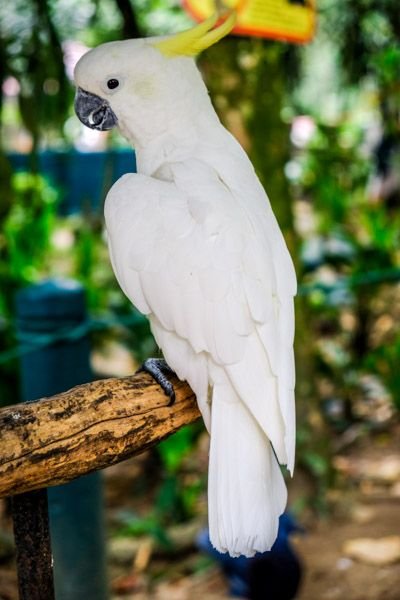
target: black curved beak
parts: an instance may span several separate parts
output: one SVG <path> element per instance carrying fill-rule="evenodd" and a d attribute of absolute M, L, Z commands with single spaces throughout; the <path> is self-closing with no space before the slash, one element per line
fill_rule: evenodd
<path fill-rule="evenodd" d="M 78 87 L 76 93 L 74 105 L 75 111 L 80 121 L 86 126 L 93 129 L 103 131 L 110 130 L 116 125 L 118 121 L 116 116 L 109 105 L 108 101 L 96 95 L 86 91 Z"/>

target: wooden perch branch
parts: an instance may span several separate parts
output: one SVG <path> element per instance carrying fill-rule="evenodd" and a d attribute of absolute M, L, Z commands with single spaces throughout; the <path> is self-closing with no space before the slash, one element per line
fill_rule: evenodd
<path fill-rule="evenodd" d="M 13 495 L 66 482 L 87 473 L 110 465 L 142 452 L 176 431 L 182 426 L 194 422 L 200 415 L 193 393 L 187 384 L 175 379 L 176 403 L 168 407 L 168 399 L 147 373 L 140 373 L 128 378 L 102 380 L 78 386 L 64 393 L 32 403 L 15 405 L 0 410 L 0 497 Z"/>

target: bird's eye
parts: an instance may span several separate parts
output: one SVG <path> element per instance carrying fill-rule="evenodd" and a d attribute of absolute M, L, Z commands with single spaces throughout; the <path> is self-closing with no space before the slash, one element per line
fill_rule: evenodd
<path fill-rule="evenodd" d="M 110 90 L 114 90 L 115 89 L 119 86 L 119 82 L 117 79 L 113 78 L 112 78 L 107 81 L 107 86 Z"/>

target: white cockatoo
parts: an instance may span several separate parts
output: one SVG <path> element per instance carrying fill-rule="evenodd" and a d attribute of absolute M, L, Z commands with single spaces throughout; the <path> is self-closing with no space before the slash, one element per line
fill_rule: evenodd
<path fill-rule="evenodd" d="M 125 174 L 112 186 L 106 198 L 105 217 L 111 261 L 120 286 L 129 299 L 150 321 L 152 332 L 169 366 L 193 388 L 206 426 L 211 436 L 209 462 L 208 495 L 210 540 L 216 549 L 234 556 L 250 556 L 270 549 L 277 535 L 279 517 L 286 507 L 287 493 L 279 462 L 293 471 L 295 447 L 294 372 L 293 356 L 295 275 L 293 264 L 267 197 L 244 150 L 219 121 L 193 57 L 229 32 L 236 20 L 232 13 L 217 27 L 217 15 L 191 29 L 172 36 L 105 43 L 83 55 L 75 69 L 76 94 L 75 109 L 83 124 L 102 131 L 116 126 L 136 150 L 137 173 Z"/>

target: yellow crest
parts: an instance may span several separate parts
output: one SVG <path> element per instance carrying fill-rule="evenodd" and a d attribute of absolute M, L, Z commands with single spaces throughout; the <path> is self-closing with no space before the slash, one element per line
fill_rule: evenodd
<path fill-rule="evenodd" d="M 227 17 L 221 25 L 213 29 L 219 18 L 219 14 L 215 13 L 210 17 L 198 25 L 190 29 L 174 35 L 153 45 L 164 55 L 168 57 L 181 56 L 194 56 L 218 41 L 230 32 L 234 26 L 236 21 L 236 11 L 228 11 Z"/>

